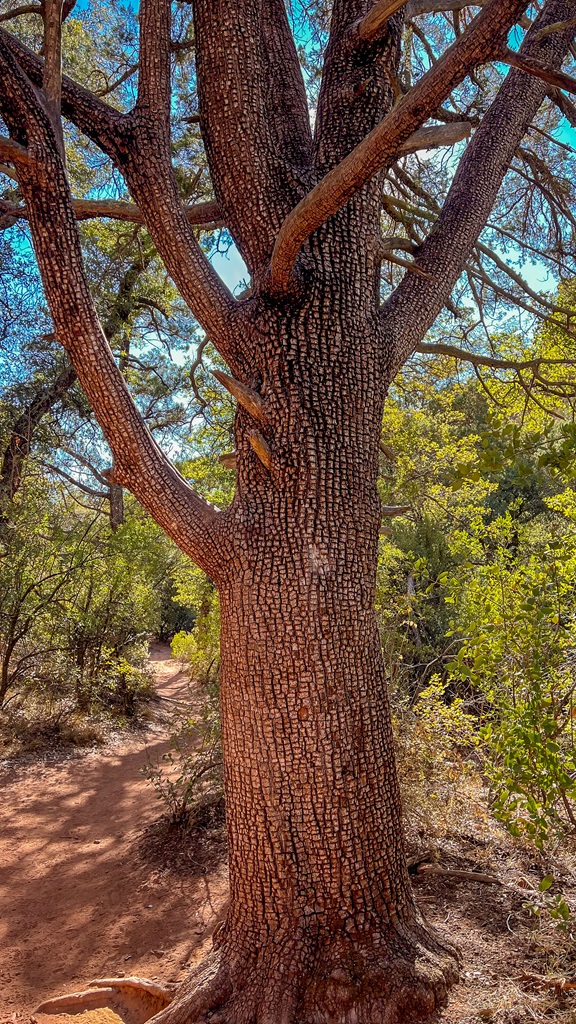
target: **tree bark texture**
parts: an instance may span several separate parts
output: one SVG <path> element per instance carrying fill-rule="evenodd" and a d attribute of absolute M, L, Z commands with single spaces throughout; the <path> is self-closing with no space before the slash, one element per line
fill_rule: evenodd
<path fill-rule="evenodd" d="M 425 926 L 413 902 L 406 869 L 388 700 L 374 608 L 378 537 L 382 514 L 376 487 L 383 403 L 393 376 L 429 327 L 428 311 L 445 303 L 494 202 L 505 169 L 546 90 L 514 70 L 486 115 L 490 156 L 467 162 L 445 205 L 444 221 L 421 249 L 427 277 L 408 273 L 395 298 L 380 309 L 380 171 L 473 66 L 492 58 L 528 2 L 492 0 L 423 81 L 396 105 L 394 86 L 401 42 L 402 13 L 395 13 L 375 39 L 359 40 L 356 27 L 371 9 L 368 0 L 335 0 L 313 138 L 293 39 L 281 0 L 194 1 L 196 53 L 202 129 L 216 200 L 252 275 L 252 296 L 237 304 L 206 261 L 179 200 L 170 159 L 169 0 L 144 0 L 140 10 L 141 40 L 138 103 L 128 114 L 111 109 L 66 78 L 62 83 L 62 110 L 110 156 L 124 176 L 161 255 L 188 304 L 252 399 L 235 416 L 237 487 L 231 508 L 220 513 L 201 500 L 173 469 L 144 429 L 100 328 L 83 270 L 74 207 L 50 122 L 33 91 L 42 80 L 41 62 L 0 30 L 0 108 L 15 143 L 19 182 L 54 323 L 115 455 L 113 482 L 129 487 L 173 539 L 210 574 L 220 591 L 222 610 L 222 715 L 232 903 L 216 949 L 155 1019 L 163 1024 L 291 1024 L 397 1024 L 432 1013 L 456 975 L 454 952 Z M 301 244 L 295 276 L 281 294 L 269 286 L 274 247 L 294 215 Z M 572 36 L 561 34 L 531 45 L 530 53 L 560 63 Z M 328 220 L 318 214 L 315 190 L 333 174 L 341 184 Z M 537 28 L 570 14 L 571 0 L 547 0 Z M 355 167 L 349 191 L 340 170 L 369 136 L 369 158 Z M 484 202 L 467 202 L 473 185 Z M 384 157 L 373 154 L 381 136 Z"/>
<path fill-rule="evenodd" d="M 375 487 L 383 392 L 376 382 L 377 348 L 369 345 L 360 310 L 336 313 L 330 290 L 280 329 L 286 343 L 292 340 L 297 357 L 291 360 L 284 345 L 270 388 L 284 398 L 275 416 L 271 475 L 244 448 L 243 428 L 238 430 L 240 488 L 246 478 L 245 498 L 237 501 L 230 517 L 236 527 L 242 524 L 243 545 L 234 553 L 231 579 L 221 584 L 222 630 L 222 711 L 230 856 L 231 906 L 220 951 L 233 985 L 225 1020 L 281 1020 L 288 1009 L 296 1021 L 403 1020 L 416 1011 L 432 1010 L 454 973 L 450 953 L 425 932 L 416 914 L 404 861 L 401 815 L 386 687 L 373 603 L 380 510 Z"/>

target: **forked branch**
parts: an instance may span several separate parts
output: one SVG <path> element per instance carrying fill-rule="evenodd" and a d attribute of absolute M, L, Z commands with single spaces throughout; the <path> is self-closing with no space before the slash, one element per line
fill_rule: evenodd
<path fill-rule="evenodd" d="M 282 293 L 290 288 L 292 273 L 300 248 L 309 235 L 335 213 L 375 174 L 391 166 L 401 147 L 473 68 L 490 59 L 500 50 L 510 28 L 528 6 L 527 0 L 489 0 L 486 6 L 444 55 L 396 105 L 383 121 L 300 202 L 284 221 L 275 243 L 271 266 L 270 287 L 273 292 Z"/>
<path fill-rule="evenodd" d="M 215 345 L 230 365 L 235 366 L 235 353 L 230 347 L 233 334 L 231 325 L 237 304 L 213 268 L 196 240 L 191 222 L 181 201 L 171 162 L 169 127 L 160 112 L 166 101 L 167 90 L 165 69 L 170 60 L 169 5 L 151 0 L 148 5 L 142 4 L 141 35 L 156 40 L 157 48 L 152 43 L 144 49 L 145 65 L 138 109 L 134 114 L 122 114 L 67 77 L 62 77 L 62 112 L 112 159 L 123 175 L 139 209 L 144 211 L 145 221 L 160 255 L 188 305 Z M 11 54 L 34 85 L 42 87 L 44 62 L 12 36 L 0 29 L 0 44 Z M 126 208 L 116 208 L 116 212 L 127 213 Z M 168 20 L 165 26 L 162 21 L 164 14 Z M 162 64 L 161 68 L 154 68 L 155 63 Z M 151 70 L 146 78 L 146 67 Z"/>
<path fill-rule="evenodd" d="M 19 125 L 27 138 L 30 161 L 19 169 L 19 185 L 28 208 L 33 243 L 57 338 L 65 348 L 113 453 L 117 481 L 128 487 L 173 540 L 214 578 L 218 578 L 221 556 L 217 527 L 218 513 L 193 491 L 164 455 L 147 429 L 130 395 L 100 324 L 87 281 L 67 177 L 52 123 L 33 86 L 0 39 L 0 112 L 9 125 Z"/>
<path fill-rule="evenodd" d="M 488 219 L 505 176 L 520 144 L 546 95 L 546 83 L 513 69 L 504 82 L 491 106 L 484 116 L 461 160 L 440 215 L 434 218 L 434 229 L 419 247 L 416 259 L 419 267 L 431 275 L 430 280 L 408 273 L 381 309 L 381 324 L 390 363 L 388 371 L 393 375 L 420 343 L 449 297 Z M 537 39 L 537 33 L 548 24 L 566 20 L 573 11 L 573 0 L 548 0 L 521 47 L 520 56 L 544 62 L 550 67 L 560 66 L 571 42 L 571 30 Z"/>

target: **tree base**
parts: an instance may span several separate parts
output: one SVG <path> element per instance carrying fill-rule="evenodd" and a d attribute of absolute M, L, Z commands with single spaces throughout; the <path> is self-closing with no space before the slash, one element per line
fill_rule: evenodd
<path fill-rule="evenodd" d="M 210 953 L 172 997 L 156 987 L 147 996 L 145 982 L 137 993 L 138 1006 L 134 1003 L 123 1014 L 116 999 L 107 1004 L 128 1024 L 141 1024 L 153 1020 L 154 1024 L 405 1024 L 425 1019 L 446 1002 L 448 989 L 458 978 L 457 957 L 455 950 L 421 925 L 409 929 L 396 928 L 391 935 L 342 935 L 317 948 L 313 956 L 305 945 L 274 943 L 263 949 L 253 965 L 224 946 Z M 96 1004 L 87 1002 L 67 1009 L 64 1000 L 53 1000 L 39 1008 L 39 1012 L 80 1013 Z M 121 982 L 101 982 L 108 988 Z M 95 998 L 93 987 L 85 997 Z"/>

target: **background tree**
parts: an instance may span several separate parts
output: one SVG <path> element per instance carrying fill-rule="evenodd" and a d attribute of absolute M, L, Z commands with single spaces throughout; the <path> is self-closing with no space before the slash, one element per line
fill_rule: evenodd
<path fill-rule="evenodd" d="M 453 952 L 426 928 L 414 905 L 404 862 L 400 808 L 374 600 L 378 536 L 382 515 L 376 484 L 384 396 L 396 374 L 447 305 L 464 271 L 482 324 L 487 290 L 572 328 L 567 310 L 547 303 L 489 246 L 478 243 L 510 167 L 521 181 L 525 215 L 516 230 L 559 267 L 562 225 L 571 215 L 565 193 L 525 141 L 549 92 L 566 113 L 575 81 L 558 70 L 575 37 L 570 0 L 548 0 L 537 14 L 521 0 L 489 0 L 479 14 L 462 4 L 334 1 L 321 75 L 310 86 L 316 102 L 314 134 L 293 33 L 282 1 L 248 0 L 235 5 L 195 0 L 193 34 L 172 38 L 169 0 L 143 0 L 137 61 L 121 75 L 123 87 L 137 79 L 112 106 L 61 73 L 62 24 L 71 11 L 58 0 L 43 0 L 43 61 L 13 34 L 0 33 L 0 109 L 8 131 L 0 147 L 23 201 L 4 208 L 6 218 L 27 218 L 57 338 L 64 346 L 115 457 L 110 481 L 129 488 L 179 546 L 210 574 L 220 592 L 222 612 L 222 708 L 232 903 L 218 947 L 173 1000 L 151 987 L 118 981 L 91 1000 L 149 995 L 149 1012 L 167 1005 L 162 1021 L 201 1020 L 215 1009 L 225 1021 L 395 1021 L 434 1010 L 455 974 Z M 144 222 L 179 292 L 234 376 L 218 377 L 240 403 L 235 425 L 237 485 L 234 500 L 225 512 L 212 507 L 188 486 L 149 433 L 104 335 L 88 285 L 76 220 L 98 214 Z M 182 82 L 171 89 L 170 59 L 193 42 L 199 125 L 215 200 L 192 207 L 172 163 L 170 124 Z M 124 179 L 133 201 L 72 198 L 61 114 L 107 156 Z M 193 224 L 225 222 L 249 270 L 250 294 L 237 302 L 216 275 L 196 238 Z M 460 139 L 476 128 L 441 203 L 416 173 L 403 180 L 399 158 L 416 150 Z M 546 238 L 531 216 L 533 197 L 546 196 L 558 230 Z M 381 260 L 408 271 L 381 302 Z M 381 236 L 381 206 L 403 227 L 398 242 Z M 454 16 L 432 21 L 431 41 L 417 18 L 450 9 Z M 515 66 L 506 77 L 476 69 L 492 61 Z M 308 21 L 320 34 L 326 10 L 319 4 Z M 507 48 L 510 30 L 523 19 L 515 34 L 518 51 Z"/>

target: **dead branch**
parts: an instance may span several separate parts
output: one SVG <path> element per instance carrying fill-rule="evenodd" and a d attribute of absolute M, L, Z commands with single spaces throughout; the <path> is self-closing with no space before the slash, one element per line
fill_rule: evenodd
<path fill-rule="evenodd" d="M 499 885 L 504 885 L 503 881 L 496 876 L 479 872 L 451 869 L 444 869 L 431 863 L 430 865 L 422 865 L 417 868 L 417 875 L 433 875 L 441 877 L 451 877 L 459 880 L 476 882 L 484 884 Z"/>
<path fill-rule="evenodd" d="M 472 124 L 468 121 L 457 121 L 446 124 L 429 126 L 421 129 L 414 133 L 410 137 L 398 150 L 398 156 L 402 156 L 422 150 L 452 146 L 469 137 L 472 130 Z"/>

